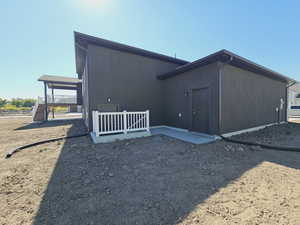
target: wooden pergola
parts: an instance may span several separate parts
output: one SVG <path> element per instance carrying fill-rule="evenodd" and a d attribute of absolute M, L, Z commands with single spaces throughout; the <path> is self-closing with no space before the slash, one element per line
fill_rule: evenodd
<path fill-rule="evenodd" d="M 68 77 L 57 76 L 47 75 L 43 75 L 37 80 L 44 83 L 44 105 L 45 103 L 44 117 L 47 122 L 48 118 L 48 106 L 47 91 L 47 87 L 52 90 L 52 98 L 54 101 L 54 91 L 55 89 L 66 90 L 75 90 L 77 93 L 77 104 L 81 106 L 81 88 L 82 90 L 81 80 L 76 78 Z"/>

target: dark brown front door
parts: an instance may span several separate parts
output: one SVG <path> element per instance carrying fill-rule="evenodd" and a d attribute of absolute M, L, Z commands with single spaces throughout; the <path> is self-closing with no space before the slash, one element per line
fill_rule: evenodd
<path fill-rule="evenodd" d="M 198 132 L 204 133 L 208 133 L 209 131 L 209 89 L 207 86 L 206 88 L 194 89 L 192 92 L 192 130 Z"/>

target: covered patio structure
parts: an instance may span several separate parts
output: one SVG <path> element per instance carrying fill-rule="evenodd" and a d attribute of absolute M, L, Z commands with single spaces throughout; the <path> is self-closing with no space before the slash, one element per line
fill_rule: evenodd
<path fill-rule="evenodd" d="M 81 80 L 76 78 L 68 77 L 57 76 L 47 75 L 43 75 L 37 80 L 44 83 L 44 97 L 38 97 L 36 104 L 33 110 L 33 121 L 47 121 L 48 117 L 49 107 L 52 106 L 63 106 L 82 105 L 82 87 Z M 55 95 L 54 92 L 55 89 L 64 90 L 72 90 L 76 91 L 76 95 L 72 96 L 60 95 Z M 51 91 L 51 95 L 48 95 L 47 91 L 48 87 Z"/>

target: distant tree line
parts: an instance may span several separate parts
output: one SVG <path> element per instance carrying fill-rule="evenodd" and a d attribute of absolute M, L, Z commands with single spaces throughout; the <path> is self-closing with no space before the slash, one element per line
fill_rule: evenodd
<path fill-rule="evenodd" d="M 34 105 L 36 101 L 35 99 L 27 98 L 13 98 L 10 100 L 5 99 L 0 97 L 0 108 L 6 110 L 17 110 L 19 109 L 24 110 L 29 109 L 34 106 Z"/>
<path fill-rule="evenodd" d="M 7 104 L 7 100 L 3 98 L 0 97 L 0 107 L 2 107 Z"/>

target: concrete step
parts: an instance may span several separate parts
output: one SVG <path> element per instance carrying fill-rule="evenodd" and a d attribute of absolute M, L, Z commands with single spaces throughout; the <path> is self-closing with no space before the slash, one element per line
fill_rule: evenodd
<path fill-rule="evenodd" d="M 35 112 L 32 116 L 33 117 L 33 121 L 44 121 L 44 115 L 45 105 L 43 104 L 39 104 L 37 107 L 37 108 Z"/>

